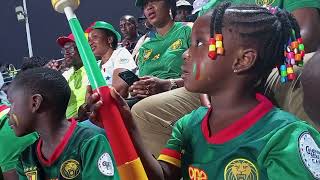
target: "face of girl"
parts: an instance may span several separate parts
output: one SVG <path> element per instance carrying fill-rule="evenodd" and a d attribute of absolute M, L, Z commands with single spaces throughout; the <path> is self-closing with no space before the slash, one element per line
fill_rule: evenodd
<path fill-rule="evenodd" d="M 144 4 L 143 8 L 144 14 L 151 25 L 157 28 L 158 27 L 163 27 L 167 22 L 170 18 L 170 9 L 166 3 L 165 0 L 147 0 Z"/>
<path fill-rule="evenodd" d="M 184 63 L 182 67 L 183 73 L 182 77 L 184 80 L 184 84 L 187 89 L 192 92 L 211 94 L 211 92 L 216 91 L 225 87 L 222 85 L 228 77 L 228 75 L 233 73 L 232 67 L 232 63 L 234 58 L 233 47 L 229 45 L 233 43 L 227 33 L 223 33 L 223 44 L 225 51 L 225 55 L 218 55 L 215 60 L 210 59 L 208 56 L 210 32 L 210 26 L 211 16 L 207 15 L 198 18 L 195 22 L 192 31 L 192 41 L 191 46 L 188 51 L 184 55 Z"/>

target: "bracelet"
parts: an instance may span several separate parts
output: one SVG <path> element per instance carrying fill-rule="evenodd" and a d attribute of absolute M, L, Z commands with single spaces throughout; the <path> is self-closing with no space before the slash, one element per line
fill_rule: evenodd
<path fill-rule="evenodd" d="M 174 79 L 169 79 L 170 83 L 171 83 L 170 90 L 172 90 L 178 88 L 178 86 L 176 82 L 177 81 L 172 80 Z"/>

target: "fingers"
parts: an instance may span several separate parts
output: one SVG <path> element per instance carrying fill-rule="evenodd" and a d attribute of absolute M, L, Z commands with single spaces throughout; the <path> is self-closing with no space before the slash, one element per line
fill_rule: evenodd
<path fill-rule="evenodd" d="M 99 101 L 98 101 L 94 104 L 90 106 L 90 112 L 88 112 L 88 115 L 90 119 L 94 121 L 98 121 L 98 111 L 99 109 L 102 105 L 103 104 L 101 100 Z"/>
<path fill-rule="evenodd" d="M 86 95 L 85 98 L 87 104 L 89 100 L 89 97 L 93 94 L 92 87 L 89 85 L 88 84 L 86 91 Z"/>
<path fill-rule="evenodd" d="M 122 98 L 120 94 L 113 88 L 112 88 L 110 92 L 111 92 L 111 96 L 114 98 L 118 105 L 122 107 L 126 107 L 127 105 L 126 101 Z"/>

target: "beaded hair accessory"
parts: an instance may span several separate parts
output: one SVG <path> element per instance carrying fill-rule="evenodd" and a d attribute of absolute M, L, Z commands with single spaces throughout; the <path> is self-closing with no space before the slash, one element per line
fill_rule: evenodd
<path fill-rule="evenodd" d="M 223 41 L 222 43 L 223 38 L 222 34 L 215 34 L 213 39 L 213 37 L 212 36 L 209 40 L 209 48 L 208 57 L 213 60 L 215 60 L 217 56 L 218 55 L 222 55 L 224 54 Z"/>
<path fill-rule="evenodd" d="M 280 81 L 281 83 L 285 83 L 289 81 L 292 81 L 296 79 L 296 76 L 294 72 L 293 66 L 296 65 L 300 67 L 304 66 L 303 65 L 303 59 L 305 55 L 305 51 L 303 41 L 299 33 L 297 37 L 297 35 L 294 29 L 291 29 L 291 34 L 289 39 L 287 43 L 284 47 L 284 52 L 285 60 L 283 64 L 278 67 L 280 75 L 281 76 Z M 274 14 L 278 11 L 278 7 L 267 7 L 272 14 Z"/>

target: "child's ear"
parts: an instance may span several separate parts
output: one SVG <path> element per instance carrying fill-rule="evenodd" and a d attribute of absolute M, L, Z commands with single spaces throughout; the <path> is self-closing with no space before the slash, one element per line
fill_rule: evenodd
<path fill-rule="evenodd" d="M 32 96 L 32 102 L 31 107 L 32 105 L 31 109 L 32 107 L 32 113 L 33 113 L 37 112 L 40 108 L 41 105 L 43 101 L 43 99 L 42 95 L 38 94 L 36 94 Z"/>
<path fill-rule="evenodd" d="M 247 71 L 251 69 L 254 65 L 256 61 L 257 57 L 257 51 L 254 49 L 250 49 L 251 48 L 247 49 L 243 49 L 239 51 L 239 55 L 237 59 L 234 62 L 232 67 L 234 72 L 237 73 L 239 73 Z"/>

